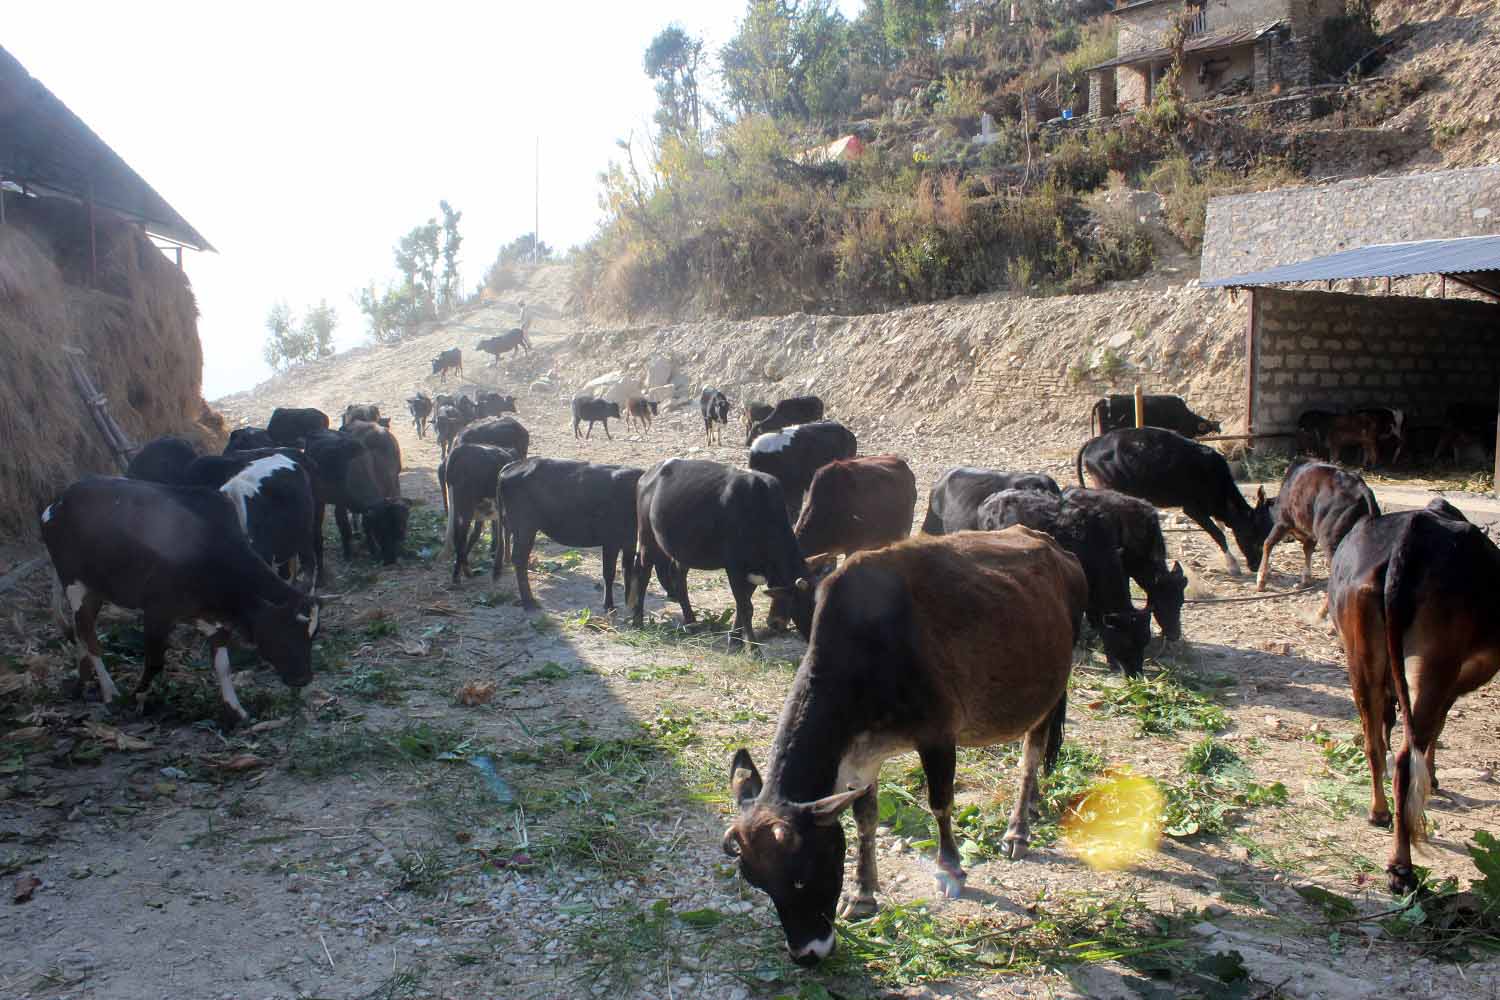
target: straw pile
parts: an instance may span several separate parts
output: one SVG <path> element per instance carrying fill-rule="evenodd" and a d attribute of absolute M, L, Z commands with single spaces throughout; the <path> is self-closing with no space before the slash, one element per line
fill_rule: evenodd
<path fill-rule="evenodd" d="M 98 278 L 92 288 L 88 221 L 85 208 L 59 199 L 6 199 L 6 225 L 0 225 L 0 458 L 0 537 L 35 536 L 39 511 L 66 485 L 87 473 L 119 474 L 119 467 L 100 436 L 70 375 L 63 346 L 82 349 L 84 366 L 107 399 L 109 412 L 137 445 L 166 432 L 183 435 L 214 451 L 223 444 L 223 423 L 201 398 L 202 351 L 196 327 L 197 307 L 185 276 L 133 226 L 101 221 L 97 228 Z"/>

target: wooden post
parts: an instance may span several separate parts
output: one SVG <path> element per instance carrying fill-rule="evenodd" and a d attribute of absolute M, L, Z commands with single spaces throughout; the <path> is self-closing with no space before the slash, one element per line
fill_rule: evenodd
<path fill-rule="evenodd" d="M 1258 329 L 1257 295 L 1256 289 L 1250 288 L 1248 302 L 1249 315 L 1247 326 L 1246 359 L 1246 416 L 1245 429 L 1247 435 L 1254 435 L 1255 431 L 1254 423 Z"/>
<path fill-rule="evenodd" d="M 1143 391 L 1141 386 L 1138 382 L 1134 389 L 1135 425 L 1138 428 L 1145 426 L 1144 408 L 1144 400 Z"/>
<path fill-rule="evenodd" d="M 179 243 L 175 248 L 176 265 L 181 272 L 183 269 L 183 248 Z"/>
<path fill-rule="evenodd" d="M 1440 298 L 1446 299 L 1446 294 L 1447 276 L 1445 274 L 1440 276 Z"/>

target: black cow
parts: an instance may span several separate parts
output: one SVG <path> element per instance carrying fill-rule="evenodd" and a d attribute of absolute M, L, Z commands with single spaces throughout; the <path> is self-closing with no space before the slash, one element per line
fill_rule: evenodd
<path fill-rule="evenodd" d="M 372 455 L 377 487 L 385 501 L 360 514 L 371 555 L 388 565 L 395 564 L 405 540 L 409 519 L 410 501 L 401 498 L 399 476 L 402 466 L 402 457 L 397 439 L 383 426 L 355 420 L 349 425 L 348 433 L 367 448 Z"/>
<path fill-rule="evenodd" d="M 265 429 L 253 427 L 243 427 L 236 429 L 230 433 L 224 451 L 225 455 L 231 452 L 275 448 L 279 445 Z"/>
<path fill-rule="evenodd" d="M 750 425 L 745 443 L 749 445 L 757 436 L 786 428 L 795 425 L 809 423 L 822 420 L 824 415 L 824 404 L 818 396 L 804 396 L 782 399 L 776 403 L 770 414 Z"/>
<path fill-rule="evenodd" d="M 460 443 L 453 450 L 443 468 L 443 483 L 448 509 L 446 544 L 452 547 L 455 558 L 451 582 L 459 584 L 468 567 L 468 555 L 487 521 L 491 523 L 492 550 L 496 565 L 503 561 L 506 549 L 503 515 L 498 503 L 498 478 L 502 469 L 519 459 L 517 453 L 509 449 L 478 443 Z"/>
<path fill-rule="evenodd" d="M 456 408 L 449 405 L 439 405 L 431 421 L 440 447 L 441 460 L 446 460 L 456 438 L 464 428 L 466 423 Z"/>
<path fill-rule="evenodd" d="M 348 404 L 342 415 L 340 429 L 348 429 L 349 425 L 357 420 L 373 424 L 378 424 L 381 420 L 378 404 Z M 386 425 L 390 422 L 386 419 Z"/>
<path fill-rule="evenodd" d="M 1360 476 L 1328 464 L 1312 462 L 1293 465 L 1285 475 L 1273 509 L 1273 526 L 1263 545 L 1262 558 L 1257 578 L 1257 591 L 1263 591 L 1266 587 L 1272 548 L 1289 533 L 1303 545 L 1304 564 L 1300 585 L 1307 588 L 1311 582 L 1311 563 L 1313 552 L 1320 546 L 1330 560 L 1343 539 L 1362 518 L 1380 516 L 1380 510 L 1374 494 Z"/>
<path fill-rule="evenodd" d="M 411 413 L 416 431 L 420 440 L 424 438 L 428 421 L 432 414 L 434 408 L 433 401 L 422 391 L 407 400 L 409 412 Z"/>
<path fill-rule="evenodd" d="M 184 472 L 198 455 L 197 449 L 191 442 L 179 437 L 166 435 L 154 439 L 140 448 L 130 461 L 125 474 L 129 478 L 167 484 L 182 484 Z"/>
<path fill-rule="evenodd" d="M 822 585 L 812 638 L 786 697 L 764 781 L 746 749 L 737 750 L 731 762 L 731 797 L 739 811 L 722 842 L 746 881 L 770 894 L 794 960 L 813 965 L 835 947 L 835 914 L 852 919 L 876 913 L 878 777 L 884 759 L 915 749 L 925 773 L 930 807 L 938 829 L 938 887 L 946 896 L 959 897 L 966 878 L 952 825 L 956 748 L 1023 740 L 1019 786 L 1001 850 L 1017 861 L 1029 845 L 1031 813 L 1039 803 L 1038 769 L 1052 770 L 1062 745 L 1072 650 L 1089 590 L 1078 561 L 1045 536 L 1018 526 L 1002 532 L 967 532 L 944 538 L 917 538 L 853 556 Z M 857 891 L 841 897 L 846 839 L 839 815 L 852 805 L 858 834 Z"/>
<path fill-rule="evenodd" d="M 1234 482 L 1225 458 L 1216 451 L 1172 431 L 1153 427 L 1114 430 L 1090 441 L 1078 452 L 1076 467 L 1080 485 L 1085 485 L 1084 469 L 1100 486 L 1141 498 L 1159 507 L 1178 507 L 1207 533 L 1223 553 L 1229 574 L 1238 575 L 1240 570 L 1214 518 L 1228 524 L 1252 571 L 1260 566 L 1262 546 L 1271 529 L 1272 507 L 1259 489 L 1253 509 Z"/>
<path fill-rule="evenodd" d="M 758 583 L 773 591 L 793 592 L 792 618 L 804 639 L 810 634 L 813 599 L 808 571 L 793 535 L 779 481 L 768 475 L 707 461 L 674 459 L 659 464 L 640 478 L 637 490 L 638 545 L 634 575 L 626 591 L 636 626 L 643 622 L 645 589 L 653 567 L 664 591 L 681 605 L 685 624 L 695 621 L 686 585 L 689 569 L 724 569 L 735 600 L 736 616 L 729 638 L 729 646 L 754 643 L 751 598 Z"/>
<path fill-rule="evenodd" d="M 290 447 L 300 447 L 304 440 L 321 431 L 329 431 L 330 424 L 328 416 L 320 410 L 313 408 L 275 408 L 267 425 L 267 432 L 274 443 L 279 446 Z"/>
<path fill-rule="evenodd" d="M 432 374 L 445 379 L 450 371 L 456 371 L 459 378 L 463 377 L 462 359 L 461 350 L 455 347 L 444 351 L 432 359 Z"/>
<path fill-rule="evenodd" d="M 475 414 L 477 418 L 492 417 L 497 417 L 507 413 L 516 413 L 517 409 L 514 396 L 501 394 L 490 390 L 480 390 L 477 395 L 475 406 Z"/>
<path fill-rule="evenodd" d="M 801 510 L 804 496 L 818 470 L 832 461 L 854 458 L 857 453 L 857 440 L 854 434 L 837 421 L 827 420 L 790 427 L 758 436 L 751 446 L 748 462 L 751 469 L 774 476 L 781 483 L 789 517 L 794 523 Z"/>
<path fill-rule="evenodd" d="M 380 488 L 380 479 L 375 457 L 363 444 L 346 434 L 325 431 L 308 438 L 304 451 L 313 464 L 313 477 L 316 506 L 316 535 L 317 557 L 320 571 L 326 567 L 323 555 L 323 526 L 327 504 L 334 505 L 344 560 L 352 561 L 350 512 L 366 514 L 387 503 Z"/>
<path fill-rule="evenodd" d="M 527 353 L 531 351 L 532 346 L 524 330 L 516 327 L 507 332 L 490 337 L 480 341 L 476 346 L 476 350 L 493 354 L 491 366 L 497 365 L 500 354 L 520 349 Z"/>
<path fill-rule="evenodd" d="M 582 437 L 586 439 L 590 436 L 595 422 L 602 422 L 608 439 L 612 440 L 608 426 L 608 418 L 621 418 L 621 409 L 617 402 L 585 395 L 574 396 L 571 404 L 574 438 Z M 580 423 L 586 420 L 588 424 L 587 434 L 579 434 Z"/>
<path fill-rule="evenodd" d="M 1150 394 L 1143 396 L 1144 425 L 1169 429 L 1190 438 L 1221 432 L 1221 425 L 1219 421 L 1197 415 L 1189 409 L 1184 399 L 1179 395 Z M 1090 418 L 1091 434 L 1095 436 L 1112 430 L 1136 427 L 1135 395 L 1113 394 L 1101 398 L 1092 405 Z"/>
<path fill-rule="evenodd" d="M 257 555 L 286 579 L 293 580 L 305 574 L 314 585 L 319 577 L 319 548 L 316 537 L 316 503 L 311 462 L 302 452 L 290 448 L 199 457 L 184 472 L 182 484 L 218 489 L 232 500 L 239 521 Z"/>
<path fill-rule="evenodd" d="M 1006 489 L 1024 489 L 1044 491 L 1059 496 L 1061 491 L 1057 483 L 1047 474 L 1035 472 L 1015 472 L 969 467 L 955 467 L 947 470 L 940 476 L 930 492 L 928 510 L 921 528 L 923 534 L 942 535 L 964 530 L 979 529 L 978 510 L 986 497 Z"/>
<path fill-rule="evenodd" d="M 1145 501 L 1112 490 L 1070 487 L 1061 494 L 1066 505 L 1087 510 L 1095 517 L 1107 517 L 1113 521 L 1121 541 L 1121 559 L 1125 571 L 1148 595 L 1147 605 L 1158 623 L 1164 639 L 1175 642 L 1181 638 L 1181 613 L 1188 581 L 1179 561 L 1168 568 L 1165 542 L 1157 509 Z"/>
<path fill-rule="evenodd" d="M 473 422 L 479 416 L 477 404 L 466 394 L 460 394 L 454 401 L 452 405 L 456 408 L 465 424 Z"/>
<path fill-rule="evenodd" d="M 524 459 L 529 453 L 529 431 L 516 419 L 508 415 L 475 423 L 463 429 L 458 438 L 458 443 L 480 443 L 509 449 L 515 452 L 519 458 Z"/>
<path fill-rule="evenodd" d="M 167 641 L 176 622 L 203 619 L 220 625 L 210 641 L 214 668 L 225 704 L 243 721 L 249 716 L 238 701 L 230 676 L 230 628 L 242 631 L 288 686 L 304 687 L 312 676 L 311 645 L 319 624 L 317 600 L 280 579 L 252 550 L 229 497 L 215 490 L 198 487 L 177 487 L 120 478 L 90 477 L 72 485 L 41 514 L 41 533 L 55 570 L 57 606 L 70 638 L 82 645 L 78 662 L 81 690 L 91 667 L 106 702 L 119 694 L 104 665 L 94 624 L 104 602 L 144 612 L 145 666 L 135 692 L 139 703 L 164 664 Z"/>
<path fill-rule="evenodd" d="M 727 396 L 716 388 L 706 387 L 701 391 L 699 400 L 700 412 L 704 425 L 707 444 L 722 443 L 722 430 L 727 424 L 730 406 Z"/>
<path fill-rule="evenodd" d="M 1136 609 L 1130 597 L 1129 580 L 1121 560 L 1122 539 L 1112 518 L 1095 516 L 1088 508 L 1068 506 L 1060 497 L 1043 491 L 1009 489 L 991 495 L 981 505 L 978 513 L 981 530 L 1000 530 L 1018 524 L 1049 534 L 1062 548 L 1077 557 L 1088 581 L 1089 594 L 1086 614 L 1092 627 L 1100 635 L 1110 667 L 1122 670 L 1128 678 L 1143 675 L 1145 649 L 1150 639 L 1150 611 Z"/>
<path fill-rule="evenodd" d="M 537 608 L 529 583 L 528 562 L 538 531 L 557 543 L 573 548 L 602 548 L 605 610 L 614 609 L 613 590 L 617 557 L 622 567 L 627 595 L 633 576 L 637 542 L 636 489 L 643 472 L 636 468 L 540 458 L 531 458 L 510 466 L 501 473 L 499 487 L 518 591 L 524 608 Z M 502 560 L 496 559 L 492 575 L 498 576 Z"/>

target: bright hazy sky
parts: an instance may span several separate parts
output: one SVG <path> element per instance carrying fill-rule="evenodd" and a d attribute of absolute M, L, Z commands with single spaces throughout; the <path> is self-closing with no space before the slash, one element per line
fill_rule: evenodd
<path fill-rule="evenodd" d="M 286 298 L 296 313 L 324 297 L 339 310 L 338 346 L 361 344 L 367 335 L 351 296 L 373 277 L 383 284 L 393 277 L 392 248 L 401 234 L 435 215 L 443 197 L 464 213 L 462 259 L 466 288 L 477 284 L 501 244 L 533 228 L 533 144 L 541 137 L 541 236 L 559 251 L 589 239 L 599 219 L 597 175 L 616 153 L 615 139 L 647 130 L 655 95 L 641 68 L 645 46 L 660 28 L 675 20 L 716 49 L 732 35 L 743 0 L 563 0 L 475 4 L 302 1 L 245 3 L 75 0 L 65 3 L 8 5 L 0 44 L 88 124 L 217 248 L 218 254 L 187 253 L 186 267 L 199 300 L 207 398 L 250 387 L 270 375 L 261 358 L 266 312 L 275 299 Z M 845 12 L 857 11 L 859 0 L 841 0 Z"/>

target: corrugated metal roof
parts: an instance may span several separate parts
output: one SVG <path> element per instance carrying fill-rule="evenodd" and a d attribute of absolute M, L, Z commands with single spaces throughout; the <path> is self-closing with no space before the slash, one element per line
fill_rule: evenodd
<path fill-rule="evenodd" d="M 1425 274 L 1445 275 L 1495 294 L 1500 288 L 1500 234 L 1450 239 L 1440 239 L 1366 246 L 1259 271 L 1203 282 L 1203 287 L 1242 287 L 1346 279 L 1391 278 Z"/>
<path fill-rule="evenodd" d="M 40 191 L 58 193 L 86 202 L 91 196 L 97 206 L 143 224 L 148 232 L 198 250 L 215 249 L 108 145 L 4 49 L 0 47 L 0 176 Z"/>
<path fill-rule="evenodd" d="M 1192 36 L 1184 44 L 1184 53 L 1194 53 L 1231 48 L 1254 43 L 1267 33 L 1281 26 L 1285 22 L 1279 21 L 1261 27 L 1229 33 Z M 1151 62 L 1171 59 L 1173 53 L 1170 47 L 1136 51 L 1096 65 L 1088 67 L 1088 71 L 1103 69 L 1143 62 Z"/>

